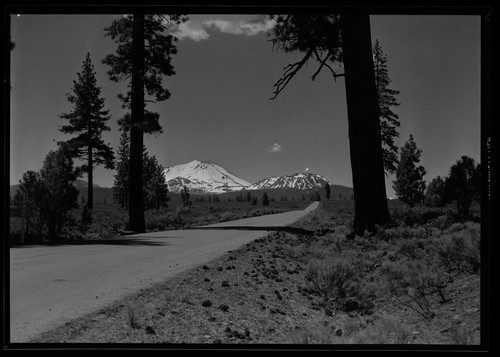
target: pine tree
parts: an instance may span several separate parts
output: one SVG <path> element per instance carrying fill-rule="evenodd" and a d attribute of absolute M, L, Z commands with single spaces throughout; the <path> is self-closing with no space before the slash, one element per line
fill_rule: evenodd
<path fill-rule="evenodd" d="M 181 191 L 181 199 L 183 203 L 183 206 L 187 207 L 191 206 L 191 202 L 189 198 L 190 196 L 189 188 L 187 186 L 183 186 L 182 190 Z"/>
<path fill-rule="evenodd" d="M 400 125 L 398 115 L 393 112 L 391 107 L 400 106 L 395 97 L 400 92 L 389 87 L 391 81 L 387 66 L 387 57 L 383 52 L 378 39 L 377 39 L 373 48 L 374 68 L 378 99 L 382 146 L 382 152 L 385 171 L 394 174 L 396 169 L 398 157 L 398 149 L 393 140 L 399 136 L 397 129 Z"/>
<path fill-rule="evenodd" d="M 383 225 L 390 220 L 386 194 L 378 98 L 374 71 L 369 14 L 346 14 L 299 14 L 273 16 L 276 23 L 273 29 L 272 38 L 273 46 L 286 52 L 299 51 L 305 53 L 302 59 L 285 67 L 283 75 L 275 84 L 274 100 L 300 69 L 311 59 L 317 60 L 318 67 L 312 76 L 313 81 L 323 68 L 332 75 L 334 80 L 340 77 L 345 77 L 345 81 L 350 149 L 355 207 L 355 214 L 352 233 L 348 236 L 363 235 L 365 230 L 374 231 L 377 225 Z M 330 64 L 343 64 L 344 73 L 338 73 Z"/>
<path fill-rule="evenodd" d="M 115 202 L 119 204 L 124 209 L 128 210 L 128 194 L 129 190 L 128 186 L 129 164 L 129 142 L 130 140 L 128 131 L 122 128 L 118 150 L 117 154 L 116 171 L 116 175 L 114 175 L 113 197 Z"/>
<path fill-rule="evenodd" d="M 26 233 L 28 237 L 31 234 L 36 234 L 41 239 L 43 224 L 43 205 L 45 194 L 45 188 L 40 173 L 31 170 L 24 173 L 19 183 L 19 187 L 14 197 L 13 202 L 20 209 L 22 217 L 26 219 Z"/>
<path fill-rule="evenodd" d="M 87 204 L 89 209 L 93 209 L 93 168 L 98 165 L 103 165 L 108 169 L 114 168 L 114 157 L 112 148 L 109 144 L 105 144 L 102 138 L 102 132 L 111 130 L 105 123 L 110 119 L 109 110 L 104 110 L 104 99 L 100 98 L 101 88 L 97 86 L 94 68 L 91 61 L 90 54 L 88 52 L 83 63 L 82 72 L 78 73 L 78 80 L 73 82 L 72 92 L 67 94 L 67 99 L 73 106 L 73 110 L 69 113 L 64 113 L 59 116 L 63 119 L 69 120 L 69 125 L 63 125 L 60 129 L 61 132 L 69 134 L 79 133 L 79 135 L 67 141 L 71 146 L 73 157 L 87 160 L 85 165 L 80 168 L 88 174 L 88 191 Z"/>
<path fill-rule="evenodd" d="M 329 200 L 330 200 L 331 194 L 331 190 L 330 185 L 327 181 L 324 186 L 325 190 L 326 199 Z"/>
<path fill-rule="evenodd" d="M 399 162 L 396 171 L 396 179 L 393 183 L 393 187 L 397 196 L 403 203 L 407 204 L 411 207 L 418 203 L 422 202 L 424 195 L 424 191 L 426 186 L 423 177 L 426 173 L 426 171 L 423 166 L 416 166 L 420 161 L 421 150 L 417 147 L 412 134 L 410 134 L 409 139 L 402 148 L 401 150 Z"/>
<path fill-rule="evenodd" d="M 456 201 L 457 209 L 458 214 L 467 217 L 469 216 L 471 204 L 475 200 L 479 201 L 481 193 L 480 189 L 481 171 L 481 164 L 476 164 L 474 159 L 464 155 L 450 168 L 450 172 L 445 182 L 445 188 L 448 202 Z"/>
<path fill-rule="evenodd" d="M 70 210 L 78 207 L 77 196 L 78 198 L 78 191 L 73 184 L 78 175 L 74 167 L 72 156 L 72 149 L 67 143 L 60 143 L 58 150 L 49 152 L 44 161 L 43 166 L 40 172 L 41 178 L 45 188 L 45 192 L 42 209 L 44 219 L 48 227 L 49 240 L 56 240 L 63 226 L 66 221 Z"/>
<path fill-rule="evenodd" d="M 144 162 L 144 187 L 146 203 L 146 208 L 150 208 L 159 209 L 167 205 L 167 195 L 168 189 L 163 172 L 164 170 L 163 166 L 158 163 L 155 156 L 150 157 L 146 155 Z"/>
<path fill-rule="evenodd" d="M 424 202 L 426 206 L 433 207 L 439 207 L 443 206 L 445 198 L 445 181 L 439 176 L 438 176 L 432 180 L 427 187 L 425 193 Z"/>
<path fill-rule="evenodd" d="M 265 193 L 264 191 L 262 198 L 262 205 L 264 206 L 268 206 L 269 204 L 269 198 L 266 191 Z"/>
<path fill-rule="evenodd" d="M 139 13 L 115 19 L 105 31 L 106 36 L 110 36 L 119 45 L 115 54 L 107 55 L 103 62 L 111 67 L 108 73 L 111 80 L 118 82 L 129 80 L 129 91 L 124 95 L 119 95 L 125 108 L 130 108 L 130 131 L 129 216 L 129 226 L 131 230 L 138 232 L 145 232 L 144 207 L 142 150 L 144 141 L 143 133 L 161 132 L 161 127 L 159 123 L 159 114 L 147 111 L 145 103 L 149 101 L 164 101 L 170 97 L 170 92 L 162 86 L 162 76 L 171 76 L 175 73 L 171 64 L 172 55 L 176 54 L 175 38 L 170 34 L 166 33 L 171 24 L 178 24 L 187 20 L 186 16 L 176 15 L 155 15 Z M 145 94 L 151 99 L 146 99 Z"/>

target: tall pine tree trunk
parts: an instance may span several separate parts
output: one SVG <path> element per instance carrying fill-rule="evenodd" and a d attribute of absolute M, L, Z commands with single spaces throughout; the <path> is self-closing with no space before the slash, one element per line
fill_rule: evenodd
<path fill-rule="evenodd" d="M 145 232 L 144 206 L 143 191 L 143 133 L 144 111 L 144 28 L 144 14 L 138 13 L 133 14 L 133 47 L 132 70 L 132 92 L 131 115 L 130 154 L 129 179 L 129 230 L 141 233 Z"/>
<path fill-rule="evenodd" d="M 345 69 L 345 78 L 351 163 L 352 171 L 355 208 L 355 216 L 352 234 L 362 235 L 365 230 L 374 231 L 376 224 L 380 225 L 388 222 L 390 218 L 385 187 L 385 183 L 378 104 L 373 62 L 369 15 L 359 14 L 354 15 L 346 14 L 341 16 L 341 23 L 343 54 L 343 61 Z"/>

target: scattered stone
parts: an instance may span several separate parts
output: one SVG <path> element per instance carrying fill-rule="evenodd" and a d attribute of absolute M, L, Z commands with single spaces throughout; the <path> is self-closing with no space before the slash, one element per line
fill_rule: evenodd
<path fill-rule="evenodd" d="M 209 270 L 209 267 L 207 265 L 203 265 L 202 269 L 207 270 Z"/>
<path fill-rule="evenodd" d="M 278 308 L 271 308 L 270 311 L 271 313 L 275 314 L 277 313 L 282 315 L 286 315 L 286 312 Z"/>
<path fill-rule="evenodd" d="M 146 334 L 151 334 L 156 335 L 156 331 L 152 328 L 154 327 L 152 327 L 148 325 L 149 326 L 146 326 L 145 330 Z"/>
<path fill-rule="evenodd" d="M 223 312 L 227 312 L 229 308 L 229 306 L 224 304 L 221 304 L 219 307 L 219 309 L 223 311 Z"/>
<path fill-rule="evenodd" d="M 213 322 L 217 319 L 215 317 L 211 316 L 208 318 L 209 323 L 210 322 Z"/>
<path fill-rule="evenodd" d="M 205 282 L 210 282 L 210 279 L 206 277 L 204 279 Z"/>
<path fill-rule="evenodd" d="M 208 307 L 212 306 L 212 302 L 209 300 L 205 300 L 202 302 L 202 306 L 204 307 Z"/>
<path fill-rule="evenodd" d="M 266 299 L 265 295 L 261 294 L 260 297 L 261 299 L 266 300 Z"/>
<path fill-rule="evenodd" d="M 218 267 L 217 271 L 218 270 L 219 271 L 223 271 L 223 268 L 222 267 Z"/>
<path fill-rule="evenodd" d="M 230 285 L 228 281 L 223 281 L 221 285 L 221 287 L 229 287 Z"/>
<path fill-rule="evenodd" d="M 326 310 L 325 308 L 325 315 L 328 316 L 333 316 L 333 311 L 327 308 Z"/>

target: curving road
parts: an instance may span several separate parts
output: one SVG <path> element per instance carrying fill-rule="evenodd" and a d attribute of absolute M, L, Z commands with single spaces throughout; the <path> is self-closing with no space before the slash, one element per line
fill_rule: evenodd
<path fill-rule="evenodd" d="M 266 230 L 228 230 L 227 227 L 273 227 L 290 225 L 317 207 L 319 202 L 315 202 L 303 210 L 250 218 L 206 226 L 207 230 L 202 229 L 182 230 L 147 233 L 107 240 L 87 241 L 50 246 L 33 246 L 10 248 L 10 339 L 12 343 L 27 342 L 39 334 L 56 327 L 72 319 L 103 307 L 152 284 L 163 281 L 182 271 L 211 260 L 227 252 L 267 234 Z"/>

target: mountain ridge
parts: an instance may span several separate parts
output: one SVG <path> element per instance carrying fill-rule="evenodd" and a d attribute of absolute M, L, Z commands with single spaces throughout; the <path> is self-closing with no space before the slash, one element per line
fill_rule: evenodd
<path fill-rule="evenodd" d="M 184 164 L 179 164 L 165 168 L 164 173 L 165 179 L 170 192 L 178 193 L 182 190 L 183 186 L 187 186 L 193 194 L 197 194 L 216 193 L 217 194 L 247 190 L 278 189 L 293 189 L 306 190 L 323 188 L 326 183 L 332 184 L 324 177 L 318 174 L 308 173 L 297 173 L 290 175 L 274 176 L 262 179 L 252 184 L 238 177 L 219 165 L 212 161 L 204 161 L 194 160 Z"/>

